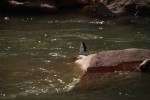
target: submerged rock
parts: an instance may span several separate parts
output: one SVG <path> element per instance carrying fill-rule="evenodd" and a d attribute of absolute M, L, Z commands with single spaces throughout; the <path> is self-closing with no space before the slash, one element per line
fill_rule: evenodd
<path fill-rule="evenodd" d="M 79 64 L 80 64 L 82 69 L 86 70 L 86 72 L 91 73 L 100 73 L 107 72 L 124 71 L 140 71 L 140 65 L 144 60 L 149 58 L 150 56 L 150 50 L 142 49 L 126 49 L 124 50 L 115 50 L 103 51 L 97 54 L 90 55 L 82 57 L 75 62 Z"/>

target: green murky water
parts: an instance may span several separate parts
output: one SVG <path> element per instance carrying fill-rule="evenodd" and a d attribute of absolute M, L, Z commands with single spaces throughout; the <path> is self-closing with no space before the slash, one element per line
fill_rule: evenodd
<path fill-rule="evenodd" d="M 118 100 L 123 99 L 134 100 L 150 99 L 149 92 L 150 94 L 150 83 L 149 79 L 150 75 L 148 74 L 141 75 L 140 73 L 134 73 L 134 75 L 118 74 L 118 75 L 108 79 L 102 84 L 93 84 L 92 86 L 84 88 L 84 86 L 74 90 L 74 85 L 79 82 L 79 80 L 83 72 L 79 67 L 72 66 L 68 64 L 70 60 L 69 59 L 79 54 L 79 45 L 82 40 L 87 44 L 88 49 L 88 53 L 95 53 L 103 50 L 118 49 L 135 48 L 139 48 L 150 49 L 150 18 L 130 17 L 132 18 L 120 18 L 112 20 L 100 20 L 92 18 L 88 18 L 84 16 L 80 15 L 70 14 L 65 15 L 29 16 L 24 17 L 18 16 L 7 16 L 10 18 L 6 20 L 6 16 L 0 17 L 0 99 L 27 100 L 33 99 L 36 100 L 56 100 L 60 99 L 67 100 L 75 100 L 79 99 L 84 100 L 89 100 L 93 99 L 100 100 Z"/>

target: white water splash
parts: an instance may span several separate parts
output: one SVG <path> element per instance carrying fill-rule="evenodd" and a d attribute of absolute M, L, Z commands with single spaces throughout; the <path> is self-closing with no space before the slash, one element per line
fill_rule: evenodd
<path fill-rule="evenodd" d="M 72 90 L 75 86 L 75 84 L 77 84 L 80 80 L 81 79 L 73 78 L 73 82 L 70 83 L 66 85 L 63 89 L 64 91 L 68 91 Z"/>

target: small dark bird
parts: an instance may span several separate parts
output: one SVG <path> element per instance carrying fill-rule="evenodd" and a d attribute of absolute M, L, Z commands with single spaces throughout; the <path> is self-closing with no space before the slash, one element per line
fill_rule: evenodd
<path fill-rule="evenodd" d="M 87 48 L 84 42 L 81 42 L 80 47 L 80 53 L 84 54 L 85 52 L 86 54 L 86 50 Z"/>

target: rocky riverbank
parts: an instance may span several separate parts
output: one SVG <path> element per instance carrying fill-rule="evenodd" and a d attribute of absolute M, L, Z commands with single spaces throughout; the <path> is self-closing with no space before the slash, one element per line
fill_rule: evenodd
<path fill-rule="evenodd" d="M 51 13 L 55 13 L 60 12 L 64 9 L 66 10 L 75 9 L 83 13 L 87 13 L 91 15 L 93 15 L 97 17 L 113 17 L 125 15 L 146 15 L 146 16 L 150 15 L 150 4 L 149 0 L 118 0 L 120 1 L 116 0 L 1 0 L 0 7 L 0 12 L 3 13 L 20 13 L 29 12 L 33 13 L 38 12 L 36 13 L 43 12 L 48 14 Z"/>
<path fill-rule="evenodd" d="M 41 12 L 50 13 L 57 12 L 63 8 L 67 8 L 65 7 L 71 8 L 79 6 L 77 7 L 79 7 L 87 5 L 89 2 L 86 0 L 2 0 L 0 4 L 0 8 L 1 12 L 9 12 L 13 13 L 12 12 L 16 13 L 17 11 L 17 13 L 24 12 Z"/>
<path fill-rule="evenodd" d="M 130 15 L 146 16 L 150 15 L 150 1 L 146 0 L 102 0 L 102 3 L 104 4 L 99 3 L 99 6 L 97 7 L 96 14 L 98 17 L 103 16 L 115 16 Z M 102 9 L 104 5 L 106 6 L 104 10 L 102 10 Z"/>

